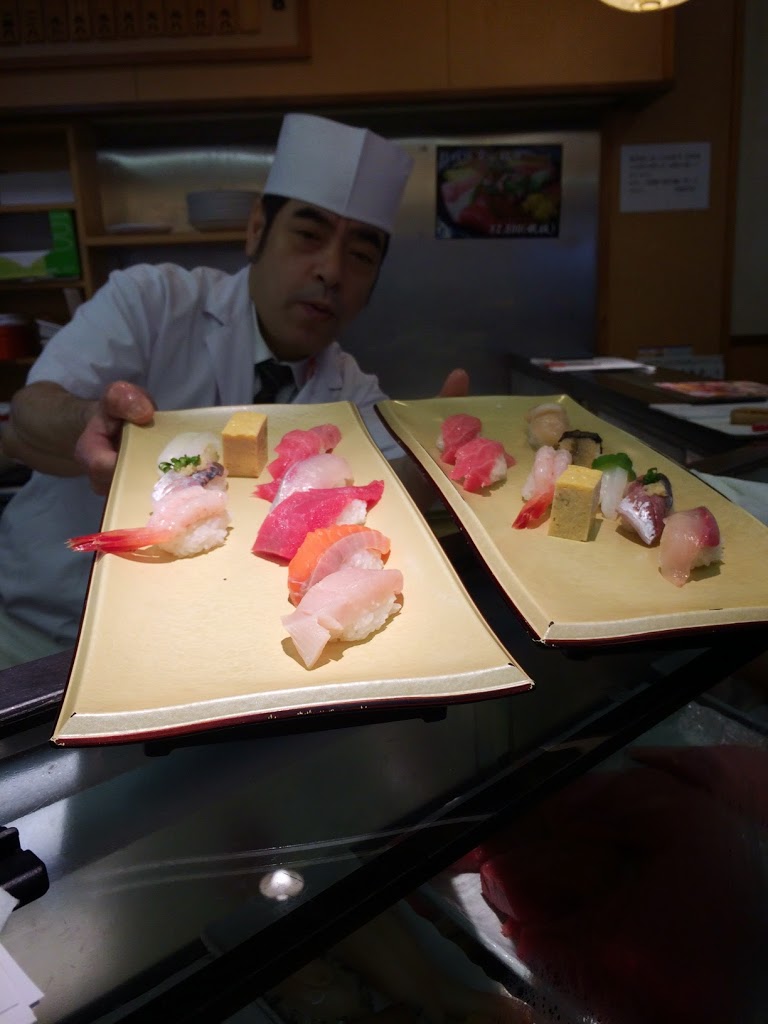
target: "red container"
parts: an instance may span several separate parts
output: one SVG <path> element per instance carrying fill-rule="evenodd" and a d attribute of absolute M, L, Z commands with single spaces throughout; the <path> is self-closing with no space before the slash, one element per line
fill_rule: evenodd
<path fill-rule="evenodd" d="M 0 361 L 10 361 L 27 358 L 35 355 L 39 348 L 36 327 L 34 321 L 28 317 L 16 314 L 0 314 Z"/>

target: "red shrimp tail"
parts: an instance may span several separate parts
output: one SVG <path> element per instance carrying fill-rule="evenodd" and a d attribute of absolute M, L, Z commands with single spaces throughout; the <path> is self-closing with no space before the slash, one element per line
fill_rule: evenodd
<path fill-rule="evenodd" d="M 530 524 L 535 522 L 544 515 L 552 503 L 554 492 L 549 490 L 541 494 L 535 496 L 528 500 L 523 506 L 512 524 L 513 529 L 524 529 Z"/>
<path fill-rule="evenodd" d="M 145 527 L 119 529 L 75 537 L 68 540 L 67 545 L 71 550 L 79 552 L 100 552 L 113 553 L 134 551 L 170 539 L 172 535 L 171 531 Z"/>

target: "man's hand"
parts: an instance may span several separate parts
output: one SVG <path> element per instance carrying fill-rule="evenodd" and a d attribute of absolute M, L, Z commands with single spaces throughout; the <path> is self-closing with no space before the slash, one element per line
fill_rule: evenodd
<path fill-rule="evenodd" d="M 10 458 L 42 473 L 67 477 L 87 474 L 96 493 L 105 494 L 113 476 L 122 424 L 127 421 L 142 425 L 151 422 L 155 406 L 149 395 L 137 386 L 123 381 L 110 383 L 98 401 L 79 398 L 54 382 L 39 381 L 22 388 L 12 398 L 10 419 L 2 434 L 2 451 Z"/>
<path fill-rule="evenodd" d="M 89 478 L 93 490 L 98 494 L 106 494 L 113 478 L 117 456 L 117 452 L 124 421 L 143 426 L 151 422 L 155 411 L 155 405 L 148 393 L 136 385 L 123 381 L 117 381 L 107 387 L 97 405 L 94 413 L 87 422 L 75 445 L 74 453 L 75 459 L 82 467 Z"/>
<path fill-rule="evenodd" d="M 458 368 L 450 372 L 443 384 L 439 392 L 437 397 L 466 397 L 469 393 L 470 382 L 468 373 L 464 369 Z"/>
<path fill-rule="evenodd" d="M 398 475 L 416 504 L 422 512 L 426 512 L 434 503 L 437 497 L 437 492 L 433 484 L 426 479 L 424 474 L 413 462 L 409 457 L 393 460 L 392 467 Z M 458 368 L 449 373 L 436 397 L 441 398 L 459 398 L 468 396 L 470 383 L 468 374 L 465 370 Z"/>

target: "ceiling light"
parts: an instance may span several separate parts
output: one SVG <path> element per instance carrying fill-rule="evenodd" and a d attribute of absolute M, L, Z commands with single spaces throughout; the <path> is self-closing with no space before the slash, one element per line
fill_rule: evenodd
<path fill-rule="evenodd" d="M 634 13 L 640 13 L 660 10 L 674 6 L 685 2 L 685 0 L 602 0 L 603 3 L 623 11 Z"/>

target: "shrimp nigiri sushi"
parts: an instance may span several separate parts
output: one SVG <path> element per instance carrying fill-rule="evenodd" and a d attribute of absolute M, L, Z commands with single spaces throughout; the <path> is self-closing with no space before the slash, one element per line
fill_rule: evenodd
<path fill-rule="evenodd" d="M 231 520 L 227 505 L 227 491 L 198 484 L 173 489 L 157 500 L 146 526 L 113 530 L 72 538 L 66 543 L 72 551 L 116 553 L 136 551 L 153 545 L 178 557 L 188 557 L 206 552 L 223 544 L 226 539 Z"/>
<path fill-rule="evenodd" d="M 501 442 L 481 437 L 477 437 L 464 444 L 456 451 L 454 467 L 450 474 L 451 480 L 462 480 L 463 489 L 472 492 L 476 492 L 485 487 L 506 479 L 508 467 L 515 464 L 515 459 L 505 451 Z"/>
<path fill-rule="evenodd" d="M 345 567 L 375 569 L 381 569 L 390 549 L 390 541 L 385 535 L 362 524 L 346 524 L 333 526 L 313 531 L 308 534 L 288 566 L 288 588 L 291 602 L 296 606 L 308 590 L 327 575 Z"/>
<path fill-rule="evenodd" d="M 403 575 L 398 569 L 343 568 L 326 576 L 308 590 L 295 610 L 281 619 L 282 623 L 292 638 L 299 654 L 307 668 L 313 668 L 329 641 L 335 640 L 358 641 L 364 639 L 383 626 L 388 619 L 400 610 L 402 603 L 398 600 L 403 588 Z"/>
<path fill-rule="evenodd" d="M 269 511 L 258 532 L 252 550 L 254 554 L 287 561 L 292 559 L 310 531 L 342 523 L 363 523 L 369 509 L 379 501 L 383 493 L 384 483 L 380 479 L 364 486 L 356 486 L 316 489 L 294 493 Z"/>
<path fill-rule="evenodd" d="M 563 449 L 557 449 L 548 445 L 542 445 L 537 450 L 532 468 L 523 485 L 522 492 L 524 503 L 512 524 L 513 529 L 522 529 L 535 524 L 547 511 L 552 504 L 554 497 L 556 481 L 572 462 L 570 453 Z"/>
<path fill-rule="evenodd" d="M 449 416 L 442 422 L 440 432 L 436 443 L 441 455 L 442 461 L 448 464 L 454 464 L 456 460 L 456 455 L 461 446 L 474 439 L 481 433 L 482 423 L 479 418 L 468 414 L 460 413 Z"/>
<path fill-rule="evenodd" d="M 704 505 L 692 509 L 676 512 L 665 519 L 659 546 L 659 563 L 661 575 L 676 586 L 681 587 L 687 583 L 694 568 L 722 561 L 722 550 L 719 526 L 713 514 Z"/>
<path fill-rule="evenodd" d="M 187 557 L 208 551 L 223 544 L 226 539 L 231 522 L 228 506 L 226 472 L 221 462 L 221 439 L 217 435 L 206 433 L 186 433 L 178 435 L 169 442 L 157 458 L 160 478 L 153 487 L 151 498 L 152 509 L 146 526 L 117 529 L 71 538 L 67 543 L 71 550 L 82 552 L 126 553 L 154 546 L 178 557 Z"/>

